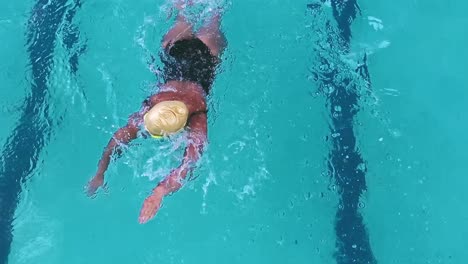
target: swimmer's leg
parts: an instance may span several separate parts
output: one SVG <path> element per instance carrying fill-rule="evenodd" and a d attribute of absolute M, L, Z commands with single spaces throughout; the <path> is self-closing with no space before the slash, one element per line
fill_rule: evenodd
<path fill-rule="evenodd" d="M 214 14 L 211 18 L 207 24 L 205 25 L 197 32 L 196 36 L 208 46 L 214 56 L 218 56 L 222 53 L 226 46 L 226 39 L 223 33 L 220 28 L 221 20 L 221 12 L 216 10 Z"/>
<path fill-rule="evenodd" d="M 185 8 L 186 5 L 183 0 L 175 0 L 174 5 L 178 12 L 175 24 L 164 37 L 162 43 L 162 48 L 166 48 L 169 43 L 173 43 L 178 40 L 190 38 L 194 35 L 193 30 L 193 25 L 187 21 L 187 20 L 183 15 L 181 11 Z M 189 5 L 192 3 L 189 1 Z"/>

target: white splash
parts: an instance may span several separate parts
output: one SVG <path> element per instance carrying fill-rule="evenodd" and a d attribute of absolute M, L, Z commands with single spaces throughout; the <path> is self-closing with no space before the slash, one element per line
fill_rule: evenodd
<path fill-rule="evenodd" d="M 117 97 L 114 91 L 112 78 L 111 76 L 105 68 L 105 64 L 101 64 L 97 69 L 101 74 L 102 81 L 105 83 L 106 95 L 106 104 L 112 108 L 112 112 L 113 122 L 114 124 L 118 124 L 119 119 L 117 111 Z"/>
<path fill-rule="evenodd" d="M 391 41 L 385 40 L 383 41 L 378 44 L 378 48 L 381 49 L 389 47 L 391 43 L 389 42 Z"/>
<path fill-rule="evenodd" d="M 142 50 L 146 53 L 150 52 L 145 43 L 148 28 L 152 28 L 156 26 L 156 22 L 153 16 L 145 16 L 144 19 L 143 24 L 139 26 L 134 37 L 134 40 L 137 45 L 142 48 Z"/>
<path fill-rule="evenodd" d="M 199 25 L 211 17 L 214 11 L 223 12 L 227 7 L 231 3 L 226 0 L 168 0 L 165 5 L 161 8 L 161 12 L 165 12 L 169 18 L 174 12 L 174 6 L 181 3 L 183 8 L 182 13 L 189 21 L 195 25 Z"/>
<path fill-rule="evenodd" d="M 203 195 L 202 208 L 200 213 L 202 214 L 206 214 L 207 213 L 206 208 L 206 204 L 207 206 L 206 200 L 208 192 L 208 189 L 211 184 L 217 185 L 217 182 L 214 173 L 210 172 L 208 177 L 207 177 L 205 182 L 202 187 L 203 193 Z"/>
<path fill-rule="evenodd" d="M 239 200 L 243 200 L 247 197 L 256 195 L 256 190 L 262 185 L 264 181 L 268 179 L 270 175 L 270 173 L 266 166 L 265 155 L 262 145 L 259 141 L 260 135 L 257 127 L 255 127 L 256 122 L 254 121 L 258 119 L 258 110 L 256 110 L 253 119 L 248 122 L 250 130 L 253 130 L 254 135 L 253 137 L 243 136 L 244 141 L 237 141 L 229 145 L 229 148 L 235 147 L 233 154 L 241 155 L 244 147 L 248 146 L 252 146 L 255 153 L 253 161 L 257 162 L 259 164 L 255 167 L 258 168 L 253 172 L 253 176 L 248 177 L 247 183 L 239 189 L 237 189 L 230 187 L 229 191 L 233 192 Z M 244 148 L 247 150 L 253 150 L 250 148 Z M 249 173 L 247 172 L 243 171 L 243 173 Z"/>
<path fill-rule="evenodd" d="M 383 23 L 384 22 L 380 19 L 372 16 L 368 16 L 368 21 L 369 25 L 373 27 L 376 31 L 382 30 L 384 28 Z"/>
<path fill-rule="evenodd" d="M 122 162 L 128 166 L 133 172 L 133 177 L 138 178 L 143 177 L 147 178 L 151 181 L 160 180 L 164 179 L 175 167 L 179 165 L 183 157 L 183 151 L 187 143 L 187 134 L 185 131 L 163 140 L 141 139 L 136 140 L 139 142 L 127 150 Z"/>
<path fill-rule="evenodd" d="M 348 55 L 344 57 L 346 58 L 355 57 L 358 55 L 362 55 L 362 52 L 366 52 L 364 53 L 370 56 L 377 52 L 378 50 L 388 48 L 391 44 L 392 43 L 388 40 L 383 40 L 381 41 L 373 44 L 363 43 L 359 43 L 359 46 L 361 50 L 356 53 L 351 53 Z"/>
<path fill-rule="evenodd" d="M 246 144 L 245 142 L 241 141 L 237 140 L 239 141 L 236 141 L 228 145 L 228 149 L 232 149 L 230 148 L 234 147 L 234 150 L 233 154 L 237 154 L 243 150 L 245 148 Z"/>
<path fill-rule="evenodd" d="M 400 95 L 400 91 L 396 89 L 390 88 L 383 88 L 382 90 L 385 95 L 392 96 L 396 97 Z"/>

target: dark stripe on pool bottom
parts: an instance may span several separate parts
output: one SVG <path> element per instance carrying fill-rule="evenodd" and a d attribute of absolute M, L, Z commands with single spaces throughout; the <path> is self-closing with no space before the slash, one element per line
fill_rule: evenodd
<path fill-rule="evenodd" d="M 356 0 L 331 0 L 333 10 L 333 14 L 336 21 L 341 34 L 341 38 L 344 40 L 344 44 L 347 45 L 346 48 L 349 48 L 350 41 L 352 36 L 351 28 L 351 24 L 354 20 L 360 11 L 359 6 Z"/>
<path fill-rule="evenodd" d="M 329 96 L 330 109 L 341 108 L 340 114 L 333 116 L 332 120 L 333 134 L 338 136 L 332 138 L 332 148 L 330 154 L 330 170 L 337 186 L 338 192 L 340 196 L 339 205 L 336 215 L 335 230 L 337 238 L 337 251 L 335 255 L 338 264 L 359 263 L 376 263 L 370 246 L 368 234 L 361 215 L 359 211 L 360 199 L 363 192 L 367 189 L 366 184 L 364 161 L 361 156 L 357 151 L 356 140 L 352 124 L 357 110 L 358 96 L 353 92 L 346 91 L 346 84 L 341 87 L 336 87 L 335 91 Z"/>
<path fill-rule="evenodd" d="M 0 168 L 0 264 L 7 264 L 11 246 L 14 215 L 21 191 L 21 184 L 24 184 L 29 175 L 36 169 L 41 150 L 50 138 L 51 130 L 50 124 L 52 124 L 49 114 L 48 95 L 48 82 L 53 62 L 53 55 L 57 32 L 67 10 L 66 6 L 67 0 L 50 1 L 46 0 L 38 0 L 34 6 L 28 23 L 27 34 L 27 46 L 32 76 L 31 89 L 22 106 L 22 112 L 17 125 L 8 138 L 2 152 L 2 164 Z M 72 44 L 73 40 L 71 37 L 68 41 Z M 77 64 L 71 68 L 77 70 Z M 70 22 L 72 17 L 68 17 Z"/>
<path fill-rule="evenodd" d="M 331 137 L 332 144 L 329 156 L 329 172 L 336 184 L 339 197 L 339 205 L 336 215 L 335 223 L 336 243 L 336 250 L 335 257 L 338 264 L 373 264 L 377 262 L 372 252 L 366 227 L 359 211 L 360 197 L 367 188 L 365 174 L 365 162 L 359 153 L 353 126 L 355 116 L 359 109 L 359 98 L 357 94 L 358 88 L 352 80 L 346 78 L 338 83 L 336 80 L 340 73 L 339 68 L 327 73 L 317 76 L 325 87 L 332 87 L 333 93 L 327 94 L 331 115 L 331 134 L 335 136 Z M 337 23 L 341 40 L 336 43 L 342 47 L 335 47 L 348 53 L 351 39 L 351 25 L 359 10 L 356 0 L 332 0 L 333 15 Z M 360 74 L 361 78 L 371 84 L 365 59 L 363 65 L 356 70 Z M 322 56 L 321 63 L 327 65 L 329 69 L 334 69 L 333 63 Z M 322 8 L 319 3 L 308 4 L 308 8 L 313 9 Z"/>
<path fill-rule="evenodd" d="M 337 246 L 336 259 L 338 264 L 359 263 L 359 264 L 370 263 L 376 263 L 369 241 L 368 233 L 359 210 L 360 198 L 363 192 L 367 190 L 365 170 L 363 166 L 365 163 L 358 150 L 353 125 L 355 116 L 359 109 L 358 94 L 357 96 L 358 87 L 349 88 L 349 84 L 352 80 L 344 80 L 341 87 L 337 87 L 333 93 L 329 96 L 330 105 L 330 109 L 341 108 L 341 113 L 336 118 L 332 118 L 332 121 L 335 135 L 339 135 L 333 139 L 333 148 L 331 151 L 330 159 L 335 173 L 334 177 L 340 193 L 340 202 L 336 217 L 335 229 L 337 237 Z M 337 23 L 346 50 L 349 49 L 351 38 L 351 24 L 360 10 L 356 0 L 332 0 L 333 14 Z M 362 78 L 370 84 L 370 75 L 369 77 L 366 62 L 359 72 Z"/>

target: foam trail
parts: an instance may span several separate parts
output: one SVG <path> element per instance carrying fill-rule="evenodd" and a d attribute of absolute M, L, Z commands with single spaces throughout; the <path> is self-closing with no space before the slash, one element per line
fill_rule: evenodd
<path fill-rule="evenodd" d="M 13 221 L 16 208 L 21 192 L 21 187 L 37 167 L 41 151 L 50 139 L 53 124 L 49 109 L 49 79 L 53 65 L 54 50 L 60 26 L 66 23 L 70 26 L 76 10 L 81 5 L 79 0 L 72 1 L 60 0 L 53 1 L 47 0 L 38 0 L 33 7 L 28 23 L 26 37 L 32 78 L 31 87 L 21 107 L 22 111 L 16 126 L 9 136 L 2 150 L 0 172 L 0 264 L 6 264 L 11 249 Z M 78 29 L 64 28 L 64 36 L 63 43 L 71 48 L 77 40 Z M 77 52 L 75 56 L 70 56 L 71 72 L 75 73 L 78 67 Z"/>

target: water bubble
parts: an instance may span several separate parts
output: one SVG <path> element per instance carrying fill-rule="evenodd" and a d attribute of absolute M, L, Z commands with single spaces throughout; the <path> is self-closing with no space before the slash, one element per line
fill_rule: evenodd
<path fill-rule="evenodd" d="M 340 135 L 340 133 L 333 133 L 332 136 L 334 138 L 341 136 Z"/>
<path fill-rule="evenodd" d="M 365 163 L 360 163 L 357 167 L 357 169 L 361 171 L 365 171 L 366 170 L 366 166 Z"/>
<path fill-rule="evenodd" d="M 396 138 L 401 137 L 401 132 L 397 129 L 392 129 L 394 130 L 390 130 L 391 135 Z"/>
<path fill-rule="evenodd" d="M 277 244 L 281 246 L 284 244 L 284 239 L 282 235 L 279 240 L 276 241 Z"/>

